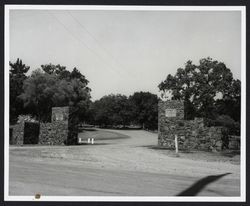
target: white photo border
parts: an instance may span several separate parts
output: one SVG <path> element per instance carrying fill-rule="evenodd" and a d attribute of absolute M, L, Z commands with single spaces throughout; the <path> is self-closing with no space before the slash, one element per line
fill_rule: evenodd
<path fill-rule="evenodd" d="M 92 201 L 96 202 L 105 201 L 111 201 L 127 202 L 131 201 L 138 202 L 246 202 L 246 7 L 244 6 L 110 6 L 76 5 L 10 5 L 6 4 L 4 10 L 4 58 L 5 62 L 4 67 L 5 71 L 4 80 L 4 112 L 4 158 L 4 200 L 7 201 L 73 201 L 71 202 L 80 201 Z M 158 11 L 241 11 L 241 141 L 240 164 L 241 175 L 240 180 L 240 196 L 234 197 L 183 197 L 171 196 L 167 197 L 157 196 L 144 196 L 146 197 L 138 196 L 43 196 L 39 199 L 37 199 L 33 196 L 10 196 L 9 193 L 9 71 L 9 62 L 10 58 L 9 51 L 9 10 L 110 10 L 151 11 L 149 10 Z"/>

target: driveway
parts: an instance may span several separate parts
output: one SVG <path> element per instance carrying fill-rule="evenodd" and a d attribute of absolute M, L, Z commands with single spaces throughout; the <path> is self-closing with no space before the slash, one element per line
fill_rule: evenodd
<path fill-rule="evenodd" d="M 37 193 L 44 195 L 49 195 L 58 196 L 63 195 L 78 196 L 175 196 L 188 189 L 189 193 L 183 193 L 189 195 L 212 196 L 240 196 L 240 165 L 231 164 L 227 162 L 210 162 L 202 160 L 193 160 L 180 157 L 169 156 L 158 150 L 149 149 L 148 146 L 157 145 L 157 134 L 139 130 L 105 130 L 105 132 L 114 132 L 129 136 L 130 138 L 104 140 L 96 141 L 96 145 L 68 146 L 60 146 L 10 147 L 10 195 L 33 195 Z M 218 176 L 224 174 L 226 176 Z"/>

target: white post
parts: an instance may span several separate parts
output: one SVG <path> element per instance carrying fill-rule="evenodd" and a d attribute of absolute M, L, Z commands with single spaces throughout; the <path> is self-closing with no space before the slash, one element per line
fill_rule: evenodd
<path fill-rule="evenodd" d="M 94 138 L 91 139 L 91 144 L 94 144 Z"/>
<path fill-rule="evenodd" d="M 176 154 L 178 154 L 178 137 L 179 136 L 175 135 L 175 144 Z"/>
<path fill-rule="evenodd" d="M 90 138 L 88 138 L 88 143 L 90 143 Z"/>

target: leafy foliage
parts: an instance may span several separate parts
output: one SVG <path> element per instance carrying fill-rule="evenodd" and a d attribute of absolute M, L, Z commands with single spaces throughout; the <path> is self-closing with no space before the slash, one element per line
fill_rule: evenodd
<path fill-rule="evenodd" d="M 206 120 L 206 125 L 209 126 L 222 126 L 226 128 L 227 128 L 226 132 L 231 135 L 235 135 L 239 136 L 240 134 L 240 123 L 233 120 L 230 116 L 226 115 L 219 115 L 215 120 L 207 119 Z"/>
<path fill-rule="evenodd" d="M 103 126 L 111 126 L 122 125 L 124 126 L 132 124 L 140 125 L 147 129 L 157 129 L 158 107 L 157 108 L 158 102 L 157 96 L 148 92 L 137 92 L 132 95 L 133 96 L 127 97 L 124 95 L 113 95 L 113 94 L 102 97 L 101 99 L 94 102 L 90 108 L 90 110 L 93 115 L 92 120 L 89 122 Z"/>
<path fill-rule="evenodd" d="M 10 68 L 9 74 L 10 80 L 10 122 L 15 122 L 17 119 L 18 115 L 23 113 L 24 111 L 23 104 L 22 100 L 17 97 L 23 92 L 23 83 L 26 78 L 27 78 L 26 74 L 30 68 L 21 62 L 23 61 L 18 58 L 15 63 L 13 63 L 9 62 Z"/>
<path fill-rule="evenodd" d="M 130 103 L 125 95 L 119 95 L 121 94 L 115 95 L 111 94 L 103 97 L 99 100 L 98 100 L 93 103 L 92 110 L 94 114 L 94 119 L 95 123 L 104 126 L 113 125 L 111 126 L 118 125 L 122 125 L 124 126 L 130 123 L 131 119 L 131 108 L 132 110 Z"/>
<path fill-rule="evenodd" d="M 151 129 L 153 130 L 157 129 L 158 121 L 158 99 L 157 95 L 149 93 L 150 92 L 135 92 L 129 99 L 130 101 L 133 106 L 133 110 L 132 115 L 133 113 L 133 119 L 135 123 L 138 123 L 143 126 L 143 128 Z"/>
<path fill-rule="evenodd" d="M 162 93 L 162 97 L 171 96 L 171 99 L 184 100 L 185 112 L 185 119 L 192 119 L 195 117 L 204 117 L 212 119 L 216 119 L 217 116 L 223 114 L 228 115 L 237 121 L 240 121 L 240 101 L 241 93 L 239 80 L 234 80 L 231 72 L 229 68 L 227 68 L 225 64 L 212 59 L 208 57 L 200 60 L 198 65 L 193 64 L 191 60 L 185 64 L 185 68 L 179 68 L 173 77 L 170 73 L 165 80 L 159 84 L 159 88 Z"/>
<path fill-rule="evenodd" d="M 51 116 L 51 108 L 55 106 L 72 106 L 77 108 L 79 119 L 84 118 L 84 114 L 87 110 L 90 102 L 90 90 L 87 86 L 88 82 L 85 78 L 76 68 L 71 72 L 67 71 L 65 67 L 58 65 L 54 65 L 51 64 L 47 65 L 42 65 L 42 70 L 38 69 L 32 72 L 31 76 L 27 78 L 24 82 L 24 92 L 19 96 L 24 102 L 24 106 L 29 109 L 30 112 L 38 117 L 40 121 L 49 121 Z M 77 70 L 77 76 L 75 74 Z"/>

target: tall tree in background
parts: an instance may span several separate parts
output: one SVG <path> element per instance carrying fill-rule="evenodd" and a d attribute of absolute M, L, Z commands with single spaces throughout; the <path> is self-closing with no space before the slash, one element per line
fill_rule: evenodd
<path fill-rule="evenodd" d="M 10 97 L 10 122 L 13 123 L 15 122 L 19 114 L 21 114 L 24 112 L 23 103 L 21 99 L 17 97 L 23 92 L 23 83 L 26 78 L 27 78 L 26 74 L 30 68 L 31 67 L 27 66 L 18 58 L 15 63 L 9 62 L 10 68 L 9 74 L 10 80 L 10 88 L 9 86 L 10 92 L 9 91 Z"/>
<path fill-rule="evenodd" d="M 191 60 L 185 64 L 185 68 L 179 68 L 173 77 L 170 73 L 165 80 L 158 85 L 163 97 L 170 95 L 172 99 L 180 100 L 184 100 L 185 112 L 185 119 L 191 119 L 197 116 L 213 119 L 217 118 L 220 115 L 228 115 L 238 121 L 239 121 L 240 107 L 240 99 L 241 93 L 239 80 L 234 80 L 232 73 L 229 68 L 227 68 L 225 64 L 212 59 L 208 57 L 200 60 L 198 65 L 193 64 Z M 233 104 L 234 111 L 232 111 L 232 106 Z"/>
<path fill-rule="evenodd" d="M 32 113 L 38 117 L 40 121 L 49 121 L 51 113 L 51 108 L 55 106 L 71 106 L 75 107 L 75 111 L 78 116 L 80 120 L 84 119 L 84 115 L 88 109 L 90 102 L 90 88 L 87 87 L 88 81 L 78 70 L 78 76 L 74 75 L 76 70 L 76 69 L 73 70 L 73 74 L 67 70 L 64 66 L 48 64 L 49 65 L 41 65 L 42 69 L 35 70 L 24 82 L 24 92 L 19 96 L 24 102 L 24 106 L 28 108 Z"/>
<path fill-rule="evenodd" d="M 36 116 L 39 120 L 40 121 L 45 121 L 49 120 L 49 115 L 51 107 L 54 105 L 53 98 L 54 95 L 58 95 L 56 93 L 57 88 L 56 83 L 57 83 L 57 79 L 55 75 L 44 73 L 39 69 L 34 71 L 33 71 L 30 77 L 29 77 L 24 81 L 23 92 L 19 97 L 23 100 L 24 104 L 24 107 L 27 108 L 32 115 Z"/>
<path fill-rule="evenodd" d="M 142 125 L 143 128 L 150 129 L 154 130 L 157 129 L 158 121 L 158 96 L 149 92 L 136 92 L 131 96 L 129 98 L 130 101 L 133 106 L 133 118 L 135 123 Z"/>
<path fill-rule="evenodd" d="M 93 103 L 92 110 L 94 114 L 94 119 L 95 123 L 99 125 L 104 126 L 113 125 L 111 126 L 118 125 L 122 125 L 124 126 L 130 124 L 131 120 L 131 113 L 132 109 L 130 103 L 125 95 L 121 95 L 119 94 L 115 95 L 111 94 L 103 97 L 99 100 L 98 100 Z"/>

